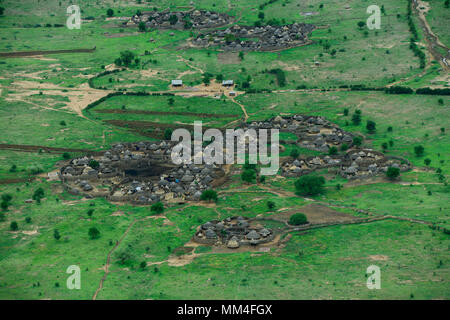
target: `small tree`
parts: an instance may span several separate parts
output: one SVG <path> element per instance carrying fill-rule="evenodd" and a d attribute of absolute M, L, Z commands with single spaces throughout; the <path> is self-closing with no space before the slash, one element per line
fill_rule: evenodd
<path fill-rule="evenodd" d="M 167 140 L 171 140 L 172 135 L 173 131 L 171 128 L 166 128 L 164 132 L 164 139 Z"/>
<path fill-rule="evenodd" d="M 17 231 L 18 229 L 18 223 L 16 221 L 12 221 L 10 225 L 10 229 L 13 231 Z"/>
<path fill-rule="evenodd" d="M 302 213 L 296 213 L 292 215 L 289 220 L 289 224 L 294 225 L 301 225 L 306 224 L 308 223 L 306 215 Z"/>
<path fill-rule="evenodd" d="M 359 28 L 359 29 L 363 30 L 361 29 L 367 24 L 363 21 L 359 21 L 358 20 L 357 25 Z"/>
<path fill-rule="evenodd" d="M 202 192 L 200 199 L 204 201 L 208 201 L 210 202 L 212 201 L 217 202 L 218 196 L 217 197 L 217 192 L 213 190 L 206 190 Z"/>
<path fill-rule="evenodd" d="M 353 139 L 353 144 L 356 146 L 361 146 L 362 142 L 362 137 L 358 136 L 355 136 Z"/>
<path fill-rule="evenodd" d="M 336 155 L 338 153 L 338 149 L 334 146 L 332 146 L 329 150 L 329 155 Z"/>
<path fill-rule="evenodd" d="M 151 212 L 156 213 L 154 214 L 159 214 L 163 213 L 164 209 L 164 206 L 162 202 L 158 202 L 154 203 L 151 207 Z"/>
<path fill-rule="evenodd" d="M 421 145 L 417 146 L 415 146 L 414 149 L 414 153 L 415 153 L 417 157 L 423 156 L 424 152 L 424 147 Z"/>
<path fill-rule="evenodd" d="M 98 161 L 93 159 L 92 158 L 89 162 L 89 166 L 93 168 L 94 169 L 98 169 L 100 165 Z"/>
<path fill-rule="evenodd" d="M 319 194 L 323 192 L 323 186 L 325 183 L 325 178 L 321 176 L 308 175 L 300 177 L 296 182 L 295 180 L 295 187 L 298 194 L 303 195 L 314 195 L 312 196 Z"/>
<path fill-rule="evenodd" d="M 95 227 L 91 227 L 88 232 L 89 237 L 91 240 L 98 239 L 100 236 L 100 231 Z"/>
<path fill-rule="evenodd" d="M 66 152 L 64 152 L 62 156 L 63 158 L 63 159 L 67 160 L 70 159 L 70 154 Z"/>
<path fill-rule="evenodd" d="M 376 129 L 376 123 L 374 121 L 370 120 L 368 120 L 366 126 L 366 128 L 370 134 L 371 134 L 375 133 Z"/>
<path fill-rule="evenodd" d="M 355 125 L 359 125 L 361 122 L 361 114 L 356 112 L 352 115 L 352 123 Z"/>
<path fill-rule="evenodd" d="M 171 97 L 168 99 L 168 105 L 172 106 L 173 105 L 174 105 L 175 100 L 173 99 L 175 98 Z"/>
<path fill-rule="evenodd" d="M 140 21 L 138 25 L 138 29 L 140 32 L 144 32 L 146 31 L 146 27 L 145 22 L 141 21 Z"/>
<path fill-rule="evenodd" d="M 273 210 L 275 207 L 276 206 L 275 202 L 272 201 L 268 201 L 267 204 L 267 206 L 269 210 Z"/>
<path fill-rule="evenodd" d="M 169 18 L 169 22 L 171 25 L 175 25 L 178 21 L 178 17 L 175 15 L 171 15 Z"/>
<path fill-rule="evenodd" d="M 290 156 L 295 159 L 297 159 L 298 158 L 300 154 L 299 150 L 295 148 L 296 149 L 292 149 L 290 153 Z"/>
<path fill-rule="evenodd" d="M 425 165 L 428 166 L 430 165 L 431 161 L 431 159 L 427 158 L 424 160 Z"/>
<path fill-rule="evenodd" d="M 393 180 L 397 178 L 400 174 L 400 169 L 395 167 L 389 167 L 386 173 L 386 175 L 389 179 Z"/>
<path fill-rule="evenodd" d="M 239 52 L 239 56 L 240 60 L 244 60 L 244 54 L 241 50 L 241 52 Z"/>
<path fill-rule="evenodd" d="M 5 11 L 4 7 L 0 7 L 0 16 L 3 16 L 4 14 L 4 9 Z"/>
<path fill-rule="evenodd" d="M 108 17 L 112 17 L 114 14 L 114 10 L 110 8 L 107 10 L 107 15 Z"/>
<path fill-rule="evenodd" d="M 90 217 L 93 215 L 94 209 L 90 209 L 87 211 L 87 215 Z"/>
<path fill-rule="evenodd" d="M 55 228 L 54 233 L 53 235 L 56 240 L 58 240 L 62 237 L 61 236 L 58 230 L 56 229 Z"/>
<path fill-rule="evenodd" d="M 249 169 L 247 169 L 242 172 L 241 177 L 242 180 L 248 183 L 252 183 L 255 179 L 256 178 L 256 174 L 255 170 Z"/>

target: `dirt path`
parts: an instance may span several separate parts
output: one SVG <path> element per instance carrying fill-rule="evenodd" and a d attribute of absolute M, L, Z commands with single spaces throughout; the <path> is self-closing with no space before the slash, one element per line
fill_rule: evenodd
<path fill-rule="evenodd" d="M 414 10 L 418 16 L 419 22 L 424 33 L 428 51 L 433 56 L 435 60 L 439 62 L 442 67 L 447 71 L 450 71 L 450 67 L 449 63 L 450 59 L 450 55 L 449 53 L 450 49 L 441 42 L 436 34 L 433 33 L 429 24 L 424 14 L 430 9 L 430 4 L 419 0 L 411 0 Z M 446 53 L 444 57 L 436 48 L 441 47 Z M 424 10 L 421 9 L 423 6 Z"/>
<path fill-rule="evenodd" d="M 96 300 L 98 294 L 103 287 L 103 284 L 106 279 L 109 272 L 110 263 L 111 257 L 112 254 L 115 250 L 120 244 L 125 237 L 133 226 L 138 220 L 134 220 L 128 227 L 124 233 L 121 237 L 116 243 L 114 247 L 110 250 L 107 256 L 106 264 L 104 268 L 105 272 L 103 276 L 100 281 L 99 285 L 93 296 L 92 300 Z"/>
<path fill-rule="evenodd" d="M 246 122 L 248 120 L 249 116 L 246 110 L 244 105 L 236 101 L 235 98 L 231 98 L 231 102 L 232 101 L 238 105 L 239 105 L 244 114 L 244 122 Z"/>

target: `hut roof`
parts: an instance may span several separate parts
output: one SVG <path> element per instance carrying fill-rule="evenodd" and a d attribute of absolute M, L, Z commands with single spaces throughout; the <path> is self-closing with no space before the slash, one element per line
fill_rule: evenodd
<path fill-rule="evenodd" d="M 247 239 L 252 240 L 256 240 L 260 238 L 260 236 L 255 230 L 251 230 L 246 236 Z"/>

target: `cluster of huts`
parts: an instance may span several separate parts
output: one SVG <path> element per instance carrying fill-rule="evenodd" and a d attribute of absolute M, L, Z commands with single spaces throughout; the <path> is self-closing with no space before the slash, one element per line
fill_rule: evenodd
<path fill-rule="evenodd" d="M 193 238 L 195 242 L 208 245 L 223 245 L 231 249 L 235 249 L 244 246 L 252 245 L 254 246 L 272 241 L 274 238 L 274 234 L 272 230 L 264 227 L 255 221 L 250 219 L 240 216 L 238 217 L 230 217 L 223 220 L 222 221 L 214 220 L 207 222 L 199 227 Z"/>

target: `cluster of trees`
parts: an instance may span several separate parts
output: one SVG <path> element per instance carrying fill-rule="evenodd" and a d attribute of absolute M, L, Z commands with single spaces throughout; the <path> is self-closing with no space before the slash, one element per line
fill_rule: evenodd
<path fill-rule="evenodd" d="M 388 87 L 384 89 L 385 93 L 390 94 L 410 94 L 414 93 L 414 90 L 408 87 L 396 86 L 391 86 L 393 87 Z"/>
<path fill-rule="evenodd" d="M 129 50 L 125 50 L 120 53 L 120 57 L 115 60 L 114 63 L 119 66 L 123 66 L 122 65 L 127 67 L 132 65 L 134 63 L 135 65 L 139 65 L 140 61 L 138 57 L 131 51 Z"/>
<path fill-rule="evenodd" d="M 278 68 L 274 69 L 272 69 L 268 71 L 269 73 L 277 75 L 276 76 L 278 85 L 281 87 L 284 87 L 286 84 L 286 77 L 285 73 L 282 69 Z"/>
<path fill-rule="evenodd" d="M 296 193 L 300 195 L 307 196 L 314 196 L 323 193 L 324 189 L 325 179 L 323 176 L 307 175 L 303 176 L 302 176 L 296 181 L 295 182 L 294 186 L 295 184 Z"/>
<path fill-rule="evenodd" d="M 1 198 L 2 202 L 0 204 L 1 209 L 4 211 L 6 211 L 11 204 L 12 196 L 9 194 L 2 194 Z"/>
<path fill-rule="evenodd" d="M 37 189 L 36 189 L 32 197 L 33 200 L 37 200 L 35 201 L 39 204 L 40 203 L 42 198 L 44 198 L 44 190 L 40 187 Z"/>
<path fill-rule="evenodd" d="M 253 183 L 256 181 L 257 173 L 257 169 L 255 164 L 251 164 L 247 163 L 245 164 L 244 164 L 242 173 L 241 174 L 241 179 L 245 182 L 249 183 Z"/>
<path fill-rule="evenodd" d="M 412 18 L 412 2 L 408 0 L 407 15 L 408 24 L 411 34 L 412 34 L 412 38 L 410 40 L 410 49 L 413 51 L 414 55 L 418 57 L 420 61 L 420 68 L 425 68 L 426 64 L 426 57 L 423 51 L 419 48 L 415 42 L 418 40 L 418 33 L 416 27 Z"/>

